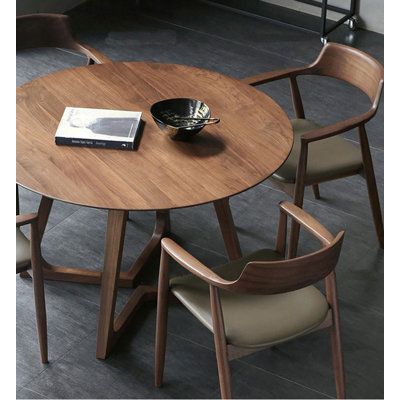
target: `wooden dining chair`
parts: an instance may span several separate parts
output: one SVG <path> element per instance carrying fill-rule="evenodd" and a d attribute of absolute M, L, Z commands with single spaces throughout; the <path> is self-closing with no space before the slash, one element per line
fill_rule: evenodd
<path fill-rule="evenodd" d="M 280 215 L 277 238 L 276 248 L 260 250 L 247 256 L 212 270 L 203 264 L 170 239 L 165 237 L 162 241 L 162 250 L 159 275 L 155 355 L 155 384 L 158 388 L 162 384 L 166 346 L 168 302 L 170 292 L 204 325 L 213 333 L 222 398 L 231 398 L 229 360 L 237 358 L 298 337 L 323 328 L 330 328 L 334 374 L 338 398 L 345 398 L 344 369 L 340 333 L 338 300 L 335 274 L 334 270 L 340 255 L 344 232 L 334 236 L 302 209 L 288 202 L 282 202 L 280 206 Z M 313 234 L 322 243 L 322 249 L 298 258 L 285 259 L 286 249 L 287 215 Z M 168 265 L 170 257 L 192 274 L 168 279 Z M 312 285 L 325 278 L 326 297 Z"/>
<path fill-rule="evenodd" d="M 16 274 L 32 269 L 34 293 L 37 326 L 41 359 L 42 363 L 48 363 L 48 358 L 47 333 L 46 310 L 45 306 L 44 283 L 41 261 L 41 257 L 38 228 L 38 218 L 37 214 L 16 215 Z M 30 240 L 21 232 L 20 227 L 30 223 Z"/>
<path fill-rule="evenodd" d="M 376 60 L 367 54 L 351 47 L 334 43 L 329 43 L 324 46 L 315 62 L 306 67 L 294 68 L 268 72 L 243 79 L 246 83 L 255 86 L 285 78 L 290 80 L 292 98 L 296 119 L 291 120 L 294 132 L 294 144 L 290 155 L 282 167 L 277 170 L 271 179 L 275 184 L 295 199 L 294 203 L 302 208 L 305 188 L 311 184 L 316 199 L 320 198 L 319 187 L 320 183 L 358 174 L 365 176 L 376 231 L 380 247 L 384 248 L 384 228 L 374 170 L 365 125 L 376 113 L 382 92 L 384 72 L 383 66 Z M 301 75 L 317 75 L 335 78 L 346 82 L 358 88 L 368 96 L 371 102 L 370 108 L 363 114 L 326 126 L 322 126 L 313 121 L 306 119 L 301 97 L 296 78 Z M 357 127 L 360 141 L 360 147 L 338 135 Z M 297 246 L 299 226 L 295 224 L 292 237 L 293 243 L 292 249 L 294 257 Z"/>

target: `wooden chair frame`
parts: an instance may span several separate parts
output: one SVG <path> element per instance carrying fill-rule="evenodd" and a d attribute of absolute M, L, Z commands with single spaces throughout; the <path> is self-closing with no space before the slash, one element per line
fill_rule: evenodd
<path fill-rule="evenodd" d="M 30 231 L 31 233 L 30 240 L 31 262 L 16 270 L 17 273 L 23 272 L 31 268 L 33 277 L 34 294 L 36 314 L 37 327 L 40 351 L 41 359 L 42 363 L 48 363 L 47 323 L 45 303 L 44 282 L 41 258 L 40 242 L 38 228 L 38 216 L 35 212 L 31 214 L 17 215 L 16 218 L 16 227 L 18 228 L 24 225 L 30 224 Z"/>
<path fill-rule="evenodd" d="M 111 62 L 109 58 L 95 49 L 85 44 L 81 44 L 74 39 L 71 28 L 68 15 L 58 14 L 39 13 L 20 16 L 16 17 L 16 46 L 18 50 L 33 48 L 40 48 L 51 47 L 69 49 L 85 55 L 88 59 L 87 65 Z"/>
<path fill-rule="evenodd" d="M 341 343 L 338 298 L 335 274 L 334 270 L 338 260 L 344 235 L 343 230 L 335 237 L 317 221 L 299 207 L 287 202 L 281 202 L 280 207 L 280 215 L 276 245 L 276 252 L 284 258 L 286 254 L 287 215 L 314 235 L 322 243 L 322 249 L 308 255 L 292 259 L 290 257 L 280 261 L 260 262 L 248 262 L 239 278 L 234 281 L 228 281 L 222 278 L 170 239 L 166 238 L 162 239 L 162 249 L 159 276 L 156 331 L 155 360 L 155 384 L 158 388 L 162 384 L 165 360 L 169 288 L 169 257 L 175 260 L 179 265 L 209 284 L 211 309 L 214 339 L 221 394 L 222 398 L 231 398 L 229 360 L 250 354 L 261 349 L 250 349 L 233 346 L 227 342 L 225 331 L 223 314 L 220 297 L 220 290 L 256 294 L 269 294 L 289 292 L 312 284 L 322 279 L 325 279 L 326 296 L 330 309 L 325 320 L 312 331 L 330 327 L 334 375 L 338 398 L 345 398 L 345 385 L 343 359 Z"/>
<path fill-rule="evenodd" d="M 384 70 L 382 65 L 376 60 L 367 54 L 351 47 L 334 43 L 329 43 L 324 46 L 315 62 L 308 66 L 268 72 L 244 79 L 242 80 L 252 86 L 256 86 L 277 80 L 289 78 L 293 105 L 296 117 L 300 119 L 305 119 L 304 109 L 296 77 L 302 75 L 318 75 L 332 77 L 349 83 L 363 91 L 370 98 L 371 106 L 367 112 L 327 126 L 304 133 L 301 138 L 301 147 L 295 183 L 284 183 L 273 180 L 276 185 L 294 198 L 294 204 L 302 208 L 303 203 L 305 187 L 311 185 L 316 199 L 320 199 L 319 184 L 328 180 L 333 180 L 357 174 L 345 175 L 338 175 L 325 180 L 321 179 L 315 181 L 307 178 L 306 172 L 307 168 L 308 145 L 313 142 L 341 134 L 354 128 L 358 129 L 363 164 L 363 168 L 359 173 L 366 179 L 370 203 L 377 235 L 380 247 L 384 248 L 384 227 L 375 176 L 365 125 L 376 114 L 383 87 Z M 293 227 L 292 244 L 292 257 L 296 255 L 299 227 L 296 223 Z"/>

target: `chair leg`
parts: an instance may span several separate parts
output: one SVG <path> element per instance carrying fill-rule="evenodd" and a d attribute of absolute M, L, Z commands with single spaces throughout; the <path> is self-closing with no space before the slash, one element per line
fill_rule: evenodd
<path fill-rule="evenodd" d="M 230 372 L 228 356 L 226 350 L 223 350 L 223 347 L 217 345 L 217 337 L 214 335 L 217 362 L 219 379 L 221 395 L 221 399 L 229 399 L 232 397 L 231 392 L 230 376 Z"/>
<path fill-rule="evenodd" d="M 369 146 L 368 139 L 365 128 L 362 124 L 359 128 L 359 135 L 361 147 L 363 162 L 369 197 L 370 204 L 375 226 L 376 231 L 378 238 L 379 244 L 382 249 L 384 248 L 384 229 L 382 216 L 379 198 L 374 170 Z"/>
<path fill-rule="evenodd" d="M 17 183 L 16 185 L 16 215 L 19 215 L 20 214 L 20 210 L 19 193 L 19 188 Z"/>
<path fill-rule="evenodd" d="M 288 258 L 291 259 L 296 257 L 297 253 L 299 239 L 300 233 L 300 226 L 296 221 L 292 221 L 291 226 L 290 237 L 289 241 Z"/>
<path fill-rule="evenodd" d="M 333 271 L 325 278 L 326 292 L 327 300 L 331 307 L 332 313 L 331 340 L 332 355 L 333 371 L 334 373 L 336 390 L 338 399 L 345 399 L 345 383 L 344 366 L 342 348 L 341 342 L 339 309 L 337 289 L 335 272 Z"/>
<path fill-rule="evenodd" d="M 331 336 L 332 358 L 334 375 L 335 379 L 336 393 L 338 399 L 345 399 L 345 384 L 344 367 L 342 350 L 340 333 L 340 329 L 338 325 L 334 324 L 331 328 Z"/>
<path fill-rule="evenodd" d="M 300 233 L 300 224 L 294 220 L 292 220 L 289 240 L 288 257 L 290 259 L 296 257 L 297 253 L 299 239 Z M 302 208 L 303 204 L 305 186 L 301 184 L 295 186 L 296 188 L 294 198 L 294 204 Z"/>
<path fill-rule="evenodd" d="M 221 305 L 218 290 L 215 286 L 210 286 L 210 299 L 212 314 L 214 339 L 217 362 L 218 371 L 221 395 L 222 399 L 231 399 L 230 371 L 224 325 Z"/>
<path fill-rule="evenodd" d="M 42 265 L 41 266 L 40 248 L 37 223 L 35 222 L 31 224 L 31 265 L 32 269 L 36 315 L 37 327 L 41 359 L 42 363 L 48 363 L 47 325 L 45 302 L 44 283 Z"/>
<path fill-rule="evenodd" d="M 317 200 L 321 198 L 320 195 L 319 189 L 319 185 L 318 184 L 314 184 L 313 186 L 312 184 L 312 187 L 315 199 L 317 199 Z"/>
<path fill-rule="evenodd" d="M 293 203 L 298 207 L 302 208 L 303 206 L 305 187 L 306 172 L 307 168 L 307 162 L 308 148 L 307 144 L 302 142 L 298 166 L 297 168 L 295 186 Z M 291 225 L 291 230 L 289 244 L 288 255 L 288 259 L 296 257 L 298 245 L 300 229 L 300 224 L 293 219 Z"/>
<path fill-rule="evenodd" d="M 163 249 L 161 253 L 160 265 L 158 289 L 157 309 L 156 328 L 155 360 L 155 386 L 158 387 L 162 386 L 165 361 L 166 344 L 167 334 L 168 304 L 169 290 L 168 267 L 168 255 Z"/>

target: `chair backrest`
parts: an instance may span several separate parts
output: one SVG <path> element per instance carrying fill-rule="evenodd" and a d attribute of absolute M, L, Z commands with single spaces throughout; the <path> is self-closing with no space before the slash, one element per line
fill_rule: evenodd
<path fill-rule="evenodd" d="M 17 16 L 16 20 L 16 46 L 17 50 L 46 47 L 55 47 L 81 51 L 80 47 L 73 37 L 68 16 L 60 14 L 34 14 L 30 15 Z"/>
<path fill-rule="evenodd" d="M 384 75 L 383 66 L 376 60 L 367 54 L 357 49 L 347 46 L 335 43 L 328 43 L 322 49 L 316 61 L 307 68 L 307 73 L 335 78 L 346 82 L 358 88 L 368 95 L 372 103 L 378 104 L 383 83 Z"/>
<path fill-rule="evenodd" d="M 299 289 L 313 284 L 323 279 L 333 271 L 338 261 L 344 236 L 344 232 L 340 232 L 330 245 L 320 250 L 310 254 L 292 259 L 272 262 L 249 262 L 236 282 L 229 288 L 234 291 L 256 294 L 275 294 L 287 292 Z"/>
<path fill-rule="evenodd" d="M 303 210 L 293 204 L 283 201 L 280 205 L 281 216 L 278 229 L 277 252 L 284 256 L 286 244 L 286 238 L 287 216 L 292 217 L 295 223 L 299 224 L 313 234 L 322 244 L 322 248 L 309 254 L 295 258 L 272 261 L 252 261 L 247 263 L 238 279 L 225 285 L 226 289 L 236 292 L 256 294 L 277 294 L 296 290 L 313 284 L 327 277 L 334 269 L 339 259 L 344 236 L 344 231 L 339 232 L 335 238 L 316 220 Z"/>

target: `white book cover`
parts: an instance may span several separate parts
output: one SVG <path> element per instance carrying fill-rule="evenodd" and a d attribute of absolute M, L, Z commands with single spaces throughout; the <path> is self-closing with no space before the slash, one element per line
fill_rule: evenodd
<path fill-rule="evenodd" d="M 115 142 L 124 142 L 133 143 L 137 131 L 140 124 L 142 112 L 115 110 L 101 109 L 66 107 L 63 115 L 55 135 L 57 143 L 57 138 Z"/>

